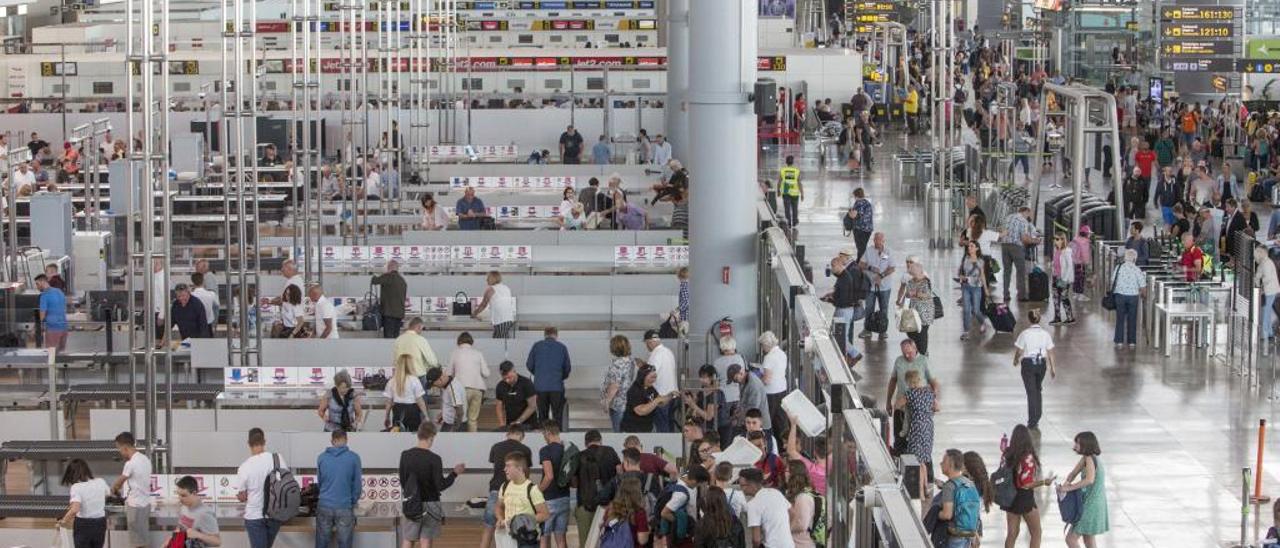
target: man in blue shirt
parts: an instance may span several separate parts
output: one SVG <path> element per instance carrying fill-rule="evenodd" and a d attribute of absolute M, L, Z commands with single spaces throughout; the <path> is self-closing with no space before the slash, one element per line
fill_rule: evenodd
<path fill-rule="evenodd" d="M 544 340 L 537 342 L 531 347 L 526 363 L 527 369 L 533 374 L 537 405 L 538 423 L 544 423 L 548 420 L 553 420 L 559 424 L 562 431 L 568 428 L 566 410 L 565 387 L 564 382 L 571 373 L 570 357 L 566 346 L 557 340 L 558 328 L 548 326 L 544 331 Z"/>
<path fill-rule="evenodd" d="M 592 162 L 597 165 L 606 165 L 611 163 L 611 150 L 606 135 L 601 135 L 597 143 L 593 146 L 592 153 Z"/>
<path fill-rule="evenodd" d="M 460 230 L 477 230 L 481 228 L 481 224 L 480 219 L 487 216 L 486 207 L 482 200 L 476 197 L 474 187 L 467 187 L 464 192 L 464 197 L 458 200 L 455 207 L 455 212 L 459 220 L 458 223 Z"/>
<path fill-rule="evenodd" d="M 350 548 L 353 544 L 355 520 L 354 510 L 362 493 L 362 466 L 360 456 L 347 447 L 347 433 L 340 429 L 331 434 L 331 446 L 317 457 L 317 482 L 319 486 L 319 496 L 315 518 L 316 526 L 316 548 L 328 548 L 331 535 L 336 535 L 336 543 L 339 548 Z"/>
<path fill-rule="evenodd" d="M 62 291 L 51 286 L 46 275 L 40 274 L 35 279 L 36 288 L 40 291 L 39 306 L 39 315 L 44 327 L 44 347 L 49 348 L 55 348 L 57 352 L 65 351 L 67 333 L 66 300 Z"/>

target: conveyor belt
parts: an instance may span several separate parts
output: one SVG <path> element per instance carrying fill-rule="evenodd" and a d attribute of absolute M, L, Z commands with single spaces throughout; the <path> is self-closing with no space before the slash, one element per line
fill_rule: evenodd
<path fill-rule="evenodd" d="M 74 401 L 127 400 L 130 396 L 130 386 L 126 384 L 113 383 L 111 384 L 89 384 L 75 385 L 60 393 L 59 400 L 65 402 Z M 219 384 L 189 383 L 174 384 L 173 391 L 173 398 L 177 401 L 213 401 L 223 390 L 223 385 Z M 160 397 L 164 397 L 167 392 L 164 385 L 157 385 L 157 392 Z M 140 386 L 137 390 L 137 395 L 145 394 L 145 386 Z"/>
<path fill-rule="evenodd" d="M 0 444 L 0 459 L 9 460 L 19 460 L 44 461 L 78 458 L 97 461 L 119 459 L 119 454 L 113 440 L 40 440 L 28 441 L 14 440 Z"/>
<path fill-rule="evenodd" d="M 69 506 L 69 497 L 65 495 L 0 495 L 0 518 L 20 517 L 31 518 L 60 518 L 65 514 Z"/>

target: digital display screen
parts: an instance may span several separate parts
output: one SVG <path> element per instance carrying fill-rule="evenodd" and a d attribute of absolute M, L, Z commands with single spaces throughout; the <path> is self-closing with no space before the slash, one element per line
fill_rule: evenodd
<path fill-rule="evenodd" d="M 1162 78 L 1153 77 L 1149 79 L 1149 98 L 1157 103 L 1161 103 L 1163 100 L 1164 83 Z"/>
<path fill-rule="evenodd" d="M 1164 25 L 1161 32 L 1165 38 L 1193 38 L 1216 39 L 1228 39 L 1234 37 L 1233 26 L 1229 23 L 1175 23 Z"/>
<path fill-rule="evenodd" d="M 1185 56 L 1198 57 L 1216 55 L 1232 55 L 1235 51 L 1235 44 L 1230 41 L 1201 41 L 1179 40 L 1162 44 L 1161 50 L 1163 54 L 1170 56 Z"/>
<path fill-rule="evenodd" d="M 1161 19 L 1176 21 L 1231 21 L 1235 19 L 1235 10 L 1228 6 L 1166 6 L 1161 8 Z"/>
<path fill-rule="evenodd" d="M 1162 70 L 1177 72 L 1230 72 L 1234 71 L 1235 64 L 1234 60 L 1227 58 L 1211 58 L 1209 59 L 1161 59 Z"/>
<path fill-rule="evenodd" d="M 636 20 L 636 28 L 640 30 L 656 30 L 656 20 Z"/>

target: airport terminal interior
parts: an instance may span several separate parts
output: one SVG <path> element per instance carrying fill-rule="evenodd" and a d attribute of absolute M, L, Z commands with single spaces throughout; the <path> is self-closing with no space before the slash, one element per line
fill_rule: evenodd
<path fill-rule="evenodd" d="M 1268 428 L 1278 416 L 1276 323 L 1280 308 L 1280 3 L 1256 0 L 0 0 L 0 548 L 207 547 L 685 548 L 1280 547 L 1280 448 Z"/>

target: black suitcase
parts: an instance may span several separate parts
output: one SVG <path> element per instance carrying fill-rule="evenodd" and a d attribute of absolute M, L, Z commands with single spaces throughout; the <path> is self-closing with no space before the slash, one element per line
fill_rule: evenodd
<path fill-rule="evenodd" d="M 1028 293 L 1027 298 L 1031 301 L 1047 301 L 1049 298 L 1049 275 L 1037 266 L 1032 268 L 1028 276 Z"/>
<path fill-rule="evenodd" d="M 1016 320 L 1006 304 L 999 303 L 993 303 L 986 306 L 984 310 L 985 315 L 990 321 L 993 327 L 996 332 L 1009 333 L 1013 332 L 1016 324 Z"/>

